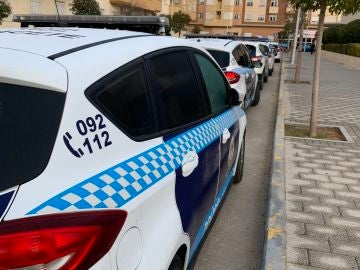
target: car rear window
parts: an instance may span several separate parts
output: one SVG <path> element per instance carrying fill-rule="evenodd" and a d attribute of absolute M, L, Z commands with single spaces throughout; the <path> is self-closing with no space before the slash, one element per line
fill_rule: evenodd
<path fill-rule="evenodd" d="M 231 55 L 227 52 L 215 50 L 208 50 L 208 51 L 214 58 L 217 62 L 221 68 L 224 68 L 229 66 L 230 56 Z"/>
<path fill-rule="evenodd" d="M 252 56 L 256 56 L 256 47 L 251 45 L 246 45 L 247 48 L 249 52 L 249 56 L 252 57 Z"/>
<path fill-rule="evenodd" d="M 22 184 L 33 179 L 39 175 L 46 167 L 54 145 L 58 130 L 64 105 L 65 98 L 65 94 L 53 91 L 39 89 L 31 87 L 0 83 L 0 185 L 0 191 L 18 185 Z"/>

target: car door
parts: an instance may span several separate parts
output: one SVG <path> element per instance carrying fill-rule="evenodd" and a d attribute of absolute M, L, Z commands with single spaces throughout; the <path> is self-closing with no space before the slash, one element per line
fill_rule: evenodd
<path fill-rule="evenodd" d="M 249 97 L 253 97 L 254 94 L 256 89 L 256 81 L 257 77 L 256 73 L 254 69 L 254 65 L 250 57 L 247 49 L 245 45 L 242 46 L 243 53 L 245 60 L 246 64 L 247 82 L 249 85 L 249 93 L 250 93 Z"/>
<path fill-rule="evenodd" d="M 206 89 L 209 96 L 213 115 L 213 119 L 217 127 L 220 139 L 220 173 L 214 212 L 215 212 L 216 208 L 220 202 L 229 183 L 233 175 L 233 170 L 239 145 L 239 121 L 236 120 L 236 113 L 239 109 L 239 106 L 235 107 L 231 107 L 226 104 L 227 93 L 229 87 L 222 74 L 220 69 L 215 64 L 202 54 L 195 53 L 195 57 L 201 71 Z"/>
<path fill-rule="evenodd" d="M 268 74 L 269 70 L 269 56 L 265 46 L 263 44 L 259 44 L 259 48 L 262 55 L 265 61 L 265 70 L 266 75 Z"/>
<path fill-rule="evenodd" d="M 190 236 L 191 256 L 198 246 L 207 226 L 206 221 L 209 210 L 213 206 L 216 193 L 219 170 L 220 155 L 219 140 L 214 129 L 215 124 L 211 117 L 211 113 L 207 97 L 194 71 L 194 67 L 187 51 L 180 49 L 169 49 L 147 57 L 146 62 L 154 106 L 156 110 L 158 128 L 163 135 L 163 139 L 169 152 L 171 153 L 176 175 L 175 193 L 176 201 L 180 214 L 184 232 Z"/>

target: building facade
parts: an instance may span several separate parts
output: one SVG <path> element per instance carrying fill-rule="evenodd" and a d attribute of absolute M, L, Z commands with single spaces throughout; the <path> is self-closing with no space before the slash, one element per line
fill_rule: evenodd
<path fill-rule="evenodd" d="M 240 36 L 248 36 L 273 37 L 284 28 L 286 20 L 286 12 L 288 5 L 288 1 L 284 0 L 198 0 L 196 12 L 196 19 L 188 29 L 190 32 L 197 25 L 203 33 L 222 34 L 232 34 Z"/>
<path fill-rule="evenodd" d="M 96 0 L 99 4 L 102 15 L 154 15 L 162 9 L 162 0 Z M 12 13 L 9 17 L 4 19 L 0 27 L 6 28 L 7 27 L 18 27 L 19 24 L 12 21 L 13 14 L 23 14 L 30 15 L 34 14 L 49 15 L 56 15 L 57 12 L 54 0 L 7 0 L 12 9 Z M 70 11 L 72 0 L 56 0 L 57 7 L 60 15 L 70 15 L 73 13 Z"/>
<path fill-rule="evenodd" d="M 102 15 L 171 15 L 178 11 L 189 14 L 192 20 L 186 31 L 191 33 L 195 27 L 200 29 L 201 33 L 220 34 L 232 34 L 240 36 L 254 36 L 276 38 L 277 33 L 283 30 L 286 21 L 287 14 L 293 10 L 287 0 L 98 0 Z M 35 14 L 52 15 L 56 14 L 55 0 L 8 0 L 12 8 L 13 14 Z M 359 14 L 354 16 L 349 16 L 333 15 L 327 12 L 325 20 L 325 24 L 345 23 L 354 19 L 359 18 Z M 317 24 L 319 17 L 319 12 L 309 12 L 307 16 L 308 23 L 306 32 L 314 36 L 316 32 Z M 56 0 L 58 10 L 61 15 L 72 15 L 70 11 L 72 0 Z M 4 19 L 1 27 L 17 27 L 17 23 L 12 22 L 12 15 Z"/>

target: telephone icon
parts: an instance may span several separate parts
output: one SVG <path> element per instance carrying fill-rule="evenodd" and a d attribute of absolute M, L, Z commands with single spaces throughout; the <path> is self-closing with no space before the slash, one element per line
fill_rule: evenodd
<path fill-rule="evenodd" d="M 72 137 L 69 132 L 66 132 L 64 136 L 63 134 L 63 140 L 65 144 L 68 149 L 75 157 L 80 158 L 84 155 L 84 152 L 79 148 L 76 150 L 74 149 L 70 143 L 70 141 L 72 138 Z"/>

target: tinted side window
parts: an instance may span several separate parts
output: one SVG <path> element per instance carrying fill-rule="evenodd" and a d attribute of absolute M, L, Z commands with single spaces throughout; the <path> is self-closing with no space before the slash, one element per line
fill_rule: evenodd
<path fill-rule="evenodd" d="M 245 45 L 241 45 L 241 50 L 242 50 L 246 65 L 244 66 L 249 67 L 251 66 L 251 60 L 250 60 L 247 48 L 246 49 Z"/>
<path fill-rule="evenodd" d="M 241 50 L 241 46 L 237 46 L 233 51 L 234 58 L 235 58 L 238 64 L 238 65 L 243 66 L 247 66 L 247 65 L 244 55 L 243 51 Z"/>
<path fill-rule="evenodd" d="M 228 67 L 230 63 L 230 57 L 229 53 L 221 51 L 213 50 L 208 50 L 208 52 L 212 55 L 222 69 L 223 68 Z"/>
<path fill-rule="evenodd" d="M 65 94 L 53 91 L 24 86 L 0 83 L 0 169 L 1 173 L 0 184 L 0 191 L 22 184 L 31 180 L 40 175 L 47 165 L 57 136 L 65 101 Z"/>
<path fill-rule="evenodd" d="M 269 51 L 269 48 L 268 47 L 261 44 L 260 43 L 259 48 L 260 50 L 263 55 L 267 55 Z"/>
<path fill-rule="evenodd" d="M 204 56 L 199 54 L 195 54 L 196 59 L 199 65 L 201 73 L 202 73 L 211 104 L 212 110 L 215 114 L 219 113 L 223 111 L 227 108 L 227 86 L 225 82 L 223 74 L 219 70 L 211 61 Z"/>
<path fill-rule="evenodd" d="M 249 52 L 250 57 L 256 56 L 256 47 L 252 45 L 246 45 L 247 48 Z"/>
<path fill-rule="evenodd" d="M 188 54 L 182 51 L 177 51 L 157 56 L 147 61 L 150 78 L 151 88 L 158 114 L 159 124 L 160 129 L 164 130 L 173 128 L 193 122 L 201 119 L 208 115 L 203 96 L 197 82 Z"/>
<path fill-rule="evenodd" d="M 102 91 L 98 93 L 96 97 L 101 106 L 107 111 L 109 118 L 132 135 L 137 136 L 148 135 L 155 132 L 154 124 L 151 115 L 151 111 L 146 87 L 144 78 L 144 74 L 142 66 L 139 66 L 128 69 L 121 74 L 122 75 L 104 86 Z"/>

